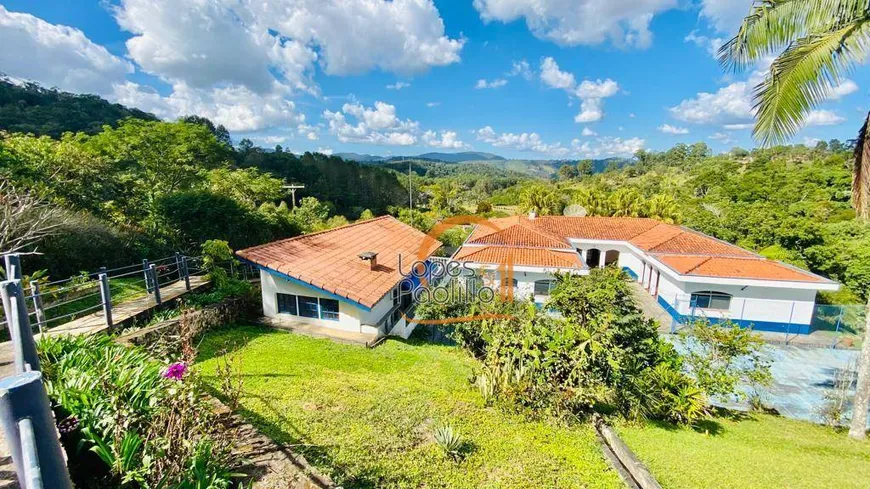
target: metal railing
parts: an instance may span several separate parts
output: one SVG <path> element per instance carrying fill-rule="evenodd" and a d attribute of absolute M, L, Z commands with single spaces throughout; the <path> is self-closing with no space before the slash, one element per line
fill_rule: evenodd
<path fill-rule="evenodd" d="M 71 489 L 72 485 L 59 439 L 49 401 L 42 378 L 33 332 L 30 325 L 21 276 L 20 261 L 18 255 L 6 255 L 5 260 L 8 280 L 0 282 L 0 291 L 6 320 L 12 339 L 15 373 L 0 380 L 0 420 L 12 457 L 19 483 L 23 489 Z"/>
<path fill-rule="evenodd" d="M 61 280 L 51 281 L 30 280 L 29 293 L 24 296 L 28 308 L 27 313 L 40 333 L 46 330 L 102 309 L 106 326 L 110 331 L 114 327 L 112 309 L 123 301 L 135 299 L 138 291 L 150 295 L 158 306 L 162 301 L 161 290 L 180 281 L 184 282 L 186 290 L 191 290 L 190 277 L 206 273 L 202 266 L 202 257 L 189 257 L 177 253 L 155 260 L 144 260 L 140 263 L 109 269 L 104 267 L 95 272 L 81 274 Z M 10 273 L 21 273 L 20 263 L 11 265 Z M 0 329 L 8 323 L 4 319 L 0 324 Z M 119 297 L 113 298 L 113 290 Z"/>

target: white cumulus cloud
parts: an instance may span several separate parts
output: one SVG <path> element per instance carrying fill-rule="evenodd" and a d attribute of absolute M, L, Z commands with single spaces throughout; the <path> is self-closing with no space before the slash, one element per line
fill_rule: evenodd
<path fill-rule="evenodd" d="M 430 130 L 422 134 L 421 140 L 425 145 L 438 148 L 449 149 L 466 149 L 470 147 L 468 144 L 458 139 L 457 133 L 454 131 L 441 131 L 440 134 Z"/>
<path fill-rule="evenodd" d="M 586 123 L 599 121 L 604 117 L 603 100 L 613 96 L 619 92 L 619 84 L 612 79 L 585 80 L 578 84 L 574 75 L 570 72 L 562 71 L 555 60 L 551 57 L 547 57 L 542 60 L 540 70 L 540 77 L 545 86 L 558 89 L 564 90 L 571 96 L 578 97 L 581 101 L 581 111 L 575 118 L 576 123 Z"/>
<path fill-rule="evenodd" d="M 589 137 L 596 136 L 599 134 L 593 130 L 587 127 L 584 127 L 581 133 L 582 137 Z"/>
<path fill-rule="evenodd" d="M 596 45 L 609 42 L 616 46 L 645 48 L 651 44 L 652 36 L 648 26 L 654 15 L 677 6 L 677 0 L 474 0 L 473 4 L 485 22 L 496 21 L 506 23 L 524 19 L 529 29 L 536 37 L 567 46 Z"/>
<path fill-rule="evenodd" d="M 745 16 L 749 14 L 753 0 L 702 0 L 700 15 L 708 20 L 709 23 L 717 30 L 724 33 L 732 33 L 736 32 Z"/>
<path fill-rule="evenodd" d="M 345 103 L 339 111 L 324 110 L 322 117 L 327 124 L 329 133 L 335 136 L 339 141 L 347 143 L 362 143 L 391 146 L 411 146 L 421 142 L 427 146 L 454 149 L 467 148 L 466 144 L 458 139 L 456 131 L 441 131 L 440 134 L 431 130 L 421 131 L 419 122 L 398 117 L 395 106 L 378 100 L 372 107 L 367 107 L 358 102 Z"/>
<path fill-rule="evenodd" d="M 842 98 L 858 91 L 859 87 L 855 82 L 850 79 L 844 79 L 839 85 L 833 88 L 828 98 L 832 100 L 838 100 Z"/>
<path fill-rule="evenodd" d="M 527 133 L 498 133 L 489 125 L 475 131 L 477 139 L 495 147 L 512 149 L 517 151 L 538 153 L 553 158 L 596 158 L 614 156 L 630 156 L 644 147 L 644 139 L 636 138 L 601 137 L 591 141 L 572 140 L 570 145 L 564 145 L 560 142 L 549 143 L 542 140 L 539 134 L 535 132 Z"/>
<path fill-rule="evenodd" d="M 690 132 L 688 128 L 673 126 L 669 124 L 664 124 L 660 126 L 659 125 L 658 129 L 661 133 L 676 135 L 684 135 Z"/>
<path fill-rule="evenodd" d="M 499 88 L 504 86 L 508 83 L 507 80 L 499 78 L 489 81 L 485 79 L 479 79 L 474 87 L 477 89 L 486 89 Z"/>
<path fill-rule="evenodd" d="M 316 62 L 328 76 L 358 74 L 375 69 L 402 74 L 423 72 L 432 67 L 448 65 L 459 61 L 464 40 L 446 37 L 442 18 L 431 0 L 358 0 L 351 2 L 336 0 L 278 0 L 266 2 L 143 0 L 122 0 L 112 9 L 120 26 L 134 35 L 126 42 L 130 57 L 146 71 L 171 82 L 182 81 L 191 87 L 208 88 L 218 84 L 242 85 L 259 94 L 271 89 L 275 79 L 295 89 L 314 90 L 311 76 Z"/>
<path fill-rule="evenodd" d="M 803 127 L 822 126 L 838 125 L 845 121 L 843 117 L 830 110 L 812 110 L 805 116 Z"/>
<path fill-rule="evenodd" d="M 150 87 L 130 82 L 115 85 L 112 98 L 121 104 L 138 107 L 165 119 L 174 119 L 184 115 L 196 114 L 208 118 L 217 124 L 223 124 L 229 131 L 251 132 L 278 126 L 295 126 L 304 122 L 304 115 L 296 113 L 295 104 L 278 91 L 262 95 L 240 86 L 232 86 L 207 90 L 195 89 L 182 82 L 173 85 L 171 95 L 164 97 Z"/>
<path fill-rule="evenodd" d="M 51 24 L 30 14 L 10 12 L 0 4 L 0 72 L 13 77 L 36 81 L 47 86 L 75 92 L 86 92 L 104 95 L 112 92 L 112 84 L 123 81 L 126 74 L 133 71 L 132 63 L 113 55 L 103 47 L 92 42 L 80 30 L 67 26 Z"/>
<path fill-rule="evenodd" d="M 411 84 L 406 82 L 397 81 L 396 83 L 386 85 L 386 88 L 392 90 L 400 90 L 411 86 Z"/>

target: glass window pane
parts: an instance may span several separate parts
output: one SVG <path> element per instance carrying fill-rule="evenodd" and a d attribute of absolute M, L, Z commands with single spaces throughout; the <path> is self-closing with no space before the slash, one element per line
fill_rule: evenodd
<path fill-rule="evenodd" d="M 723 295 L 711 295 L 710 308 L 715 309 L 725 310 L 730 309 L 730 297 Z"/>
<path fill-rule="evenodd" d="M 535 295 L 549 295 L 551 290 L 553 286 L 553 281 L 549 280 L 541 280 L 535 282 Z"/>
<path fill-rule="evenodd" d="M 321 319 L 328 320 L 332 320 L 336 321 L 339 320 L 339 304 L 337 300 L 331 299 L 326 299 L 320 298 L 321 314 Z"/>
<path fill-rule="evenodd" d="M 277 296 L 277 302 L 278 312 L 288 314 L 297 315 L 297 304 L 295 295 L 278 293 Z"/>
<path fill-rule="evenodd" d="M 692 298 L 695 304 L 695 307 L 704 308 L 709 308 L 710 304 L 710 295 L 706 294 L 693 294 Z"/>
<path fill-rule="evenodd" d="M 299 306 L 299 315 L 303 317 L 315 318 L 319 318 L 318 307 L 318 299 L 314 297 L 298 296 Z"/>

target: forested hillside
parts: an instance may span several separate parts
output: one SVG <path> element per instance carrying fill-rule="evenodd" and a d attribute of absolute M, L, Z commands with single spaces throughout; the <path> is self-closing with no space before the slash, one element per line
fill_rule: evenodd
<path fill-rule="evenodd" d="M 31 133 L 37 135 L 46 135 L 57 138 L 65 132 L 81 132 L 89 134 L 95 134 L 101 131 L 104 125 L 116 126 L 120 120 L 130 117 L 146 120 L 157 120 L 154 116 L 140 110 L 128 108 L 118 104 L 113 104 L 95 95 L 80 95 L 44 88 L 36 84 L 30 83 L 23 85 L 14 84 L 2 78 L 0 73 L 0 130 L 11 132 Z"/>
<path fill-rule="evenodd" d="M 281 151 L 267 152 L 245 140 L 235 149 L 226 129 L 200 116 L 188 116 L 177 122 L 162 122 L 143 112 L 110 103 L 95 96 L 82 96 L 45 89 L 35 85 L 19 86 L 0 82 L 0 198 L 3 215 L 2 249 L 24 251 L 27 270 L 47 269 L 52 276 L 65 276 L 103 266 L 123 265 L 174 251 L 197 252 L 203 240 L 224 238 L 234 249 L 344 224 L 360 216 L 386 213 L 388 208 L 407 202 L 407 189 L 392 170 L 369 167 L 320 154 L 295 155 Z M 296 206 L 284 186 L 290 183 L 306 185 L 297 194 Z M 27 235 L 34 222 L 40 223 L 48 232 Z"/>

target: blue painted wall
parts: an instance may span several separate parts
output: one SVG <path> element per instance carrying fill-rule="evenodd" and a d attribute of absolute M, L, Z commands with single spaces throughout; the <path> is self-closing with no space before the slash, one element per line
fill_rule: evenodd
<path fill-rule="evenodd" d="M 811 327 L 807 324 L 802 324 L 778 322 L 760 321 L 742 320 L 722 318 L 706 318 L 713 324 L 717 324 L 729 321 L 743 328 L 750 328 L 754 330 L 793 334 L 811 334 Z M 676 322 L 682 324 L 690 321 L 694 319 L 704 318 L 698 314 L 694 318 L 690 315 L 683 315 L 676 311 L 663 297 L 659 296 L 657 301 L 669 314 Z"/>

